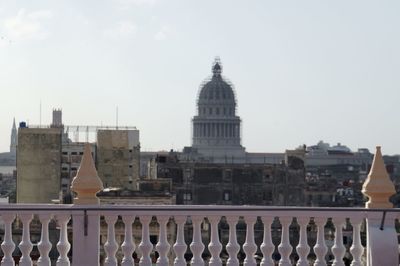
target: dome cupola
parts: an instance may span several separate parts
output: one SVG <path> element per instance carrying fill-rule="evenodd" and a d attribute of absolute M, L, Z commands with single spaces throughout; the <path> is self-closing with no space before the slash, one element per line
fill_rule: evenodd
<path fill-rule="evenodd" d="M 213 64 L 212 69 L 212 74 L 211 78 L 205 80 L 200 87 L 199 97 L 197 102 L 198 108 L 198 115 L 201 116 L 207 115 L 210 116 L 235 116 L 236 103 L 234 90 L 233 89 L 233 85 L 225 78 L 221 75 L 222 71 L 222 65 L 219 59 L 220 58 L 216 58 Z"/>
<path fill-rule="evenodd" d="M 222 76 L 222 65 L 220 59 L 216 58 L 213 63 L 212 68 L 212 76 L 205 80 L 200 86 L 197 101 L 197 115 L 193 118 L 192 137 L 192 147 L 196 148 L 201 154 L 209 156 L 242 156 L 244 153 L 244 149 L 241 145 L 241 122 L 240 117 L 236 116 L 236 99 L 233 86 L 226 78 Z"/>

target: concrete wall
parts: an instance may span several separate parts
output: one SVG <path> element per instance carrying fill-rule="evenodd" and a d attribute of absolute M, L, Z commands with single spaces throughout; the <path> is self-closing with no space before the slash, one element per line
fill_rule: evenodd
<path fill-rule="evenodd" d="M 98 130 L 97 135 L 97 167 L 99 176 L 102 180 L 105 187 L 111 187 L 128 188 L 133 190 L 137 190 L 137 183 L 139 179 L 140 157 L 139 132 L 138 130 Z"/>
<path fill-rule="evenodd" d="M 61 129 L 57 128 L 48 128 L 44 129 L 34 128 L 21 128 L 18 132 L 17 163 L 17 203 L 51 203 L 51 199 L 58 199 L 60 188 L 61 164 Z"/>

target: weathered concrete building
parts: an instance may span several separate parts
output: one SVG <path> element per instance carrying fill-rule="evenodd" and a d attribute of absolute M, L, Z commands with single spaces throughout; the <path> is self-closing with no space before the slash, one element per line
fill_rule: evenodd
<path fill-rule="evenodd" d="M 62 130 L 59 128 L 19 128 L 18 135 L 17 160 L 17 203 L 50 203 L 52 199 L 57 199 L 59 196 L 61 172 L 61 138 Z"/>
<path fill-rule="evenodd" d="M 361 184 L 366 177 L 372 162 L 373 154 L 370 153 L 368 149 L 359 149 L 356 151 L 352 151 L 346 146 L 339 143 L 333 146 L 320 140 L 316 145 L 306 147 L 305 163 L 306 161 L 306 197 L 307 205 L 314 206 L 357 206 L 363 204 L 363 196 L 361 193 Z"/>
<path fill-rule="evenodd" d="M 67 202 L 71 201 L 70 190 L 71 182 L 79 167 L 84 149 L 84 142 L 73 142 L 68 136 L 68 130 L 80 126 L 65 126 L 62 122 L 62 113 L 60 109 L 54 109 L 52 123 L 47 129 L 36 126 L 27 127 L 22 123 L 18 135 L 17 166 L 17 202 L 24 203 L 48 203 L 59 199 Z M 128 128 L 122 129 L 116 128 L 106 129 L 86 126 L 81 128 L 94 131 L 97 135 L 98 143 L 92 143 L 92 155 L 96 162 L 99 174 L 106 186 L 137 190 L 139 178 L 139 162 L 140 150 L 138 130 Z"/>
<path fill-rule="evenodd" d="M 177 156 L 173 153 L 168 156 L 159 156 L 150 162 L 150 166 L 157 174 L 157 179 L 171 179 L 173 190 L 176 194 L 176 204 L 187 204 L 202 205 L 207 204 L 230 205 L 305 205 L 304 194 L 304 164 L 300 158 L 296 165 L 294 164 L 289 165 L 285 164 L 274 165 L 264 164 L 223 164 L 179 161 Z"/>
<path fill-rule="evenodd" d="M 132 190 L 138 190 L 140 158 L 139 130 L 102 130 L 97 131 L 97 165 L 98 173 L 105 187 L 111 187 L 128 188 Z"/>

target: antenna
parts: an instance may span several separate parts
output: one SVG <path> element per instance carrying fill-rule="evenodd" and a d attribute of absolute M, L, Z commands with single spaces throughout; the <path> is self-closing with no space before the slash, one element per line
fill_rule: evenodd
<path fill-rule="evenodd" d="M 39 116 L 39 127 L 41 127 L 42 112 L 42 108 L 41 99 L 40 99 L 39 114 L 40 118 Z"/>
<path fill-rule="evenodd" d="M 116 106 L 116 129 L 118 129 L 118 106 Z"/>

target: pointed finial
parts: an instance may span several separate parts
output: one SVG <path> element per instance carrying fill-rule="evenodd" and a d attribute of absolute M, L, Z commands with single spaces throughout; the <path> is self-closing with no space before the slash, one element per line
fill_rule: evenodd
<path fill-rule="evenodd" d="M 377 145 L 375 154 L 370 171 L 367 178 L 362 187 L 362 192 L 364 195 L 369 197 L 369 201 L 366 204 L 366 208 L 392 208 L 393 204 L 389 202 L 389 197 L 396 193 L 395 188 L 386 170 L 381 151 L 381 147 Z"/>
<path fill-rule="evenodd" d="M 13 119 L 13 129 L 16 128 L 15 120 L 15 116 Z"/>
<path fill-rule="evenodd" d="M 213 64 L 212 71 L 214 76 L 215 75 L 220 75 L 222 72 L 222 65 L 219 57 L 215 57 Z"/>
<path fill-rule="evenodd" d="M 101 180 L 98 176 L 91 153 L 90 143 L 86 143 L 85 146 L 84 151 L 79 169 L 71 184 L 71 190 L 77 193 L 77 197 L 74 200 L 74 204 L 84 205 L 85 204 L 100 204 L 99 200 L 95 194 L 103 189 L 103 185 Z"/>

